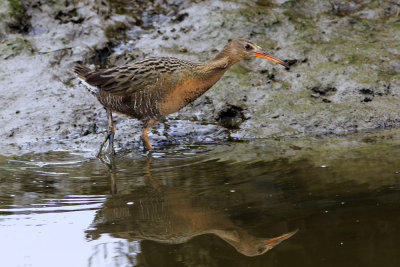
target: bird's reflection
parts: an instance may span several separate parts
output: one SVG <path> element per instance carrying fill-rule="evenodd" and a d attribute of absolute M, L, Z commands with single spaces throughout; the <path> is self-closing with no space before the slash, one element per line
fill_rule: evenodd
<path fill-rule="evenodd" d="M 163 243 L 174 244 L 183 243 L 196 236 L 207 234 L 214 234 L 233 246 L 237 251 L 246 256 L 255 256 L 263 254 L 278 244 L 294 235 L 297 230 L 272 238 L 257 238 L 232 222 L 227 215 L 210 207 L 205 200 L 198 196 L 194 196 L 182 189 L 163 185 L 159 180 L 152 178 L 150 164 L 152 159 L 150 154 L 145 164 L 145 186 L 138 187 L 133 190 L 117 192 L 116 188 L 117 178 L 117 172 L 114 163 L 108 164 L 112 171 L 112 194 L 108 197 L 103 206 L 97 213 L 90 230 L 85 231 L 94 240 L 104 233 L 109 233 L 116 237 L 143 240 L 151 240 Z"/>

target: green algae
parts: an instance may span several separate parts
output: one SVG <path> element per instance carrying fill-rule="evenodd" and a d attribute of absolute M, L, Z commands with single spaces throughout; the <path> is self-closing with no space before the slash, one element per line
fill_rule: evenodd
<path fill-rule="evenodd" d="M 18 0 L 8 0 L 9 8 L 9 12 L 16 16 L 20 16 L 25 14 L 26 9 L 22 3 Z"/>
<path fill-rule="evenodd" d="M 26 14 L 26 8 L 22 2 L 18 0 L 7 0 L 8 4 L 8 14 L 10 18 L 9 19 L 8 26 L 11 30 L 19 32 L 27 32 L 27 31 L 29 27 L 29 19 L 27 15 Z"/>
<path fill-rule="evenodd" d="M 20 55 L 22 53 L 33 54 L 34 49 L 33 49 L 32 45 L 26 38 L 20 37 L 16 37 L 14 38 L 8 39 L 1 42 L 0 43 L 0 56 L 4 59 L 6 59 Z"/>

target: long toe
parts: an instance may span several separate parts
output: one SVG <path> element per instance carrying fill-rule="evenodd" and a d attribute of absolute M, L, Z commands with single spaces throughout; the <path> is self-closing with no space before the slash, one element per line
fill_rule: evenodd
<path fill-rule="evenodd" d="M 110 148 L 110 132 L 108 132 L 105 139 L 104 140 L 101 144 L 99 148 L 99 150 L 96 156 L 99 157 L 100 157 L 100 156 L 102 153 L 104 145 L 108 142 L 106 141 L 109 141 L 107 145 L 109 147 L 105 149 L 109 150 Z"/>

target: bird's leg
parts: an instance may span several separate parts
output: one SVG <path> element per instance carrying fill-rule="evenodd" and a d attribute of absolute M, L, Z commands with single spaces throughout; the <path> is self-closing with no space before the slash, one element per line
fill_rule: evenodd
<path fill-rule="evenodd" d="M 153 149 L 149 141 L 147 133 L 148 129 L 148 127 L 144 128 L 143 127 L 141 134 L 141 139 L 146 149 L 150 151 L 153 150 Z"/>
<path fill-rule="evenodd" d="M 151 145 L 147 134 L 149 127 L 150 127 L 157 123 L 157 121 L 153 119 L 151 119 L 149 120 L 144 122 L 144 123 L 141 134 L 141 139 L 144 145 L 147 150 L 152 151 L 153 149 Z"/>
<path fill-rule="evenodd" d="M 113 122 L 112 113 L 111 109 L 106 108 L 108 119 L 108 129 L 107 134 L 105 139 L 100 146 L 100 148 L 97 154 L 97 156 L 98 158 L 101 154 L 103 147 L 108 140 L 109 142 L 108 149 L 112 151 L 110 152 L 113 154 L 115 154 L 115 152 L 113 144 L 115 131 Z"/>
<path fill-rule="evenodd" d="M 111 109 L 110 111 L 108 108 L 107 112 L 108 116 L 109 130 L 108 136 L 109 134 L 109 148 L 114 156 L 115 153 L 114 146 L 114 144 L 113 146 L 114 140 L 115 130 L 112 115 Z"/>

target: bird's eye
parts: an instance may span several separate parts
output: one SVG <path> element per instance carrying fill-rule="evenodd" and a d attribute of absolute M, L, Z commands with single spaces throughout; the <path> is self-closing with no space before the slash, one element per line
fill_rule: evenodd
<path fill-rule="evenodd" d="M 248 44 L 246 44 L 245 47 L 246 50 L 250 50 L 252 47 Z"/>

